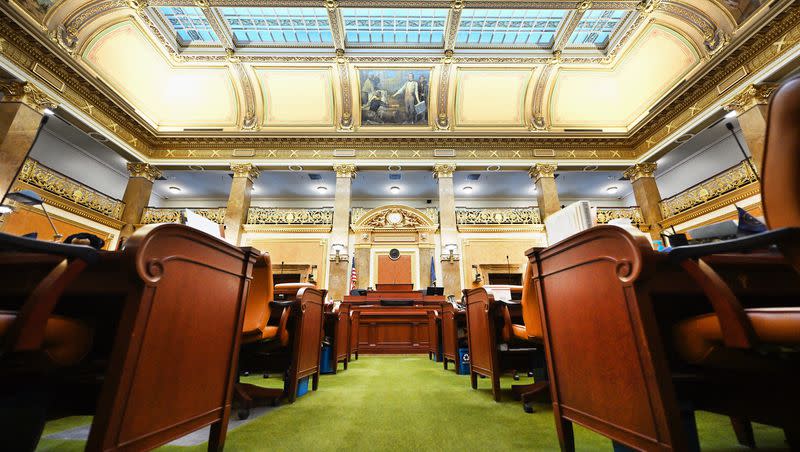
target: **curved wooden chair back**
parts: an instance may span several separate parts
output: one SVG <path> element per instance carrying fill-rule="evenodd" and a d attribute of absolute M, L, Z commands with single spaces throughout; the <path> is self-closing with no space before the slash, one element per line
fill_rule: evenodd
<path fill-rule="evenodd" d="M 523 275 L 523 283 L 521 305 L 525 329 L 529 338 L 535 338 L 539 339 L 543 338 L 541 313 L 540 310 L 538 296 L 534 288 L 533 279 L 533 266 L 529 262 Z"/>
<path fill-rule="evenodd" d="M 259 256 L 253 269 L 253 276 L 248 294 L 245 313 L 245 317 L 243 325 L 243 331 L 247 332 L 257 330 L 262 330 L 266 327 L 270 317 L 270 309 L 269 304 L 274 298 L 274 285 L 270 254 L 265 252 Z"/>

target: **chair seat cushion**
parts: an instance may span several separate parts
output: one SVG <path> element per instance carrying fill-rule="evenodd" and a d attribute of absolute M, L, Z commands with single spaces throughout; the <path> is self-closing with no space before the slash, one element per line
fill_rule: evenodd
<path fill-rule="evenodd" d="M 42 346 L 43 351 L 55 365 L 64 367 L 76 364 L 84 358 L 90 350 L 92 342 L 92 331 L 85 323 L 79 320 L 60 316 L 51 316 L 46 325 L 44 339 Z M 17 312 L 0 311 L 0 341 L 4 341 L 12 325 L 17 319 Z"/>
<path fill-rule="evenodd" d="M 717 316 L 713 313 L 694 317 L 683 321 L 674 327 L 674 340 L 677 351 L 684 360 L 694 364 L 700 364 L 708 360 L 714 351 L 724 347 L 721 329 Z M 761 308 L 744 310 L 750 321 L 760 345 L 768 345 L 794 347 L 800 346 L 800 308 Z"/>
<path fill-rule="evenodd" d="M 530 340 L 529 339 L 526 328 L 524 325 L 514 324 L 512 326 L 512 332 L 514 337 L 521 340 L 526 341 Z"/>

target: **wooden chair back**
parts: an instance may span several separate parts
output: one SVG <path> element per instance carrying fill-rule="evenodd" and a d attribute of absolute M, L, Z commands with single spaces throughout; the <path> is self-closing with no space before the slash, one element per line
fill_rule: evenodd
<path fill-rule="evenodd" d="M 323 322 L 324 302 L 326 291 L 304 286 L 297 292 L 296 297 L 298 303 L 296 307 L 294 327 L 291 333 L 293 342 L 292 357 L 292 362 L 289 372 L 288 397 L 290 402 L 295 400 L 299 380 L 308 376 L 314 376 L 315 388 L 319 377 L 320 368 L 319 367 L 321 347 L 323 336 Z"/>
<path fill-rule="evenodd" d="M 524 325 L 529 338 L 541 338 L 543 334 L 542 331 L 542 321 L 538 297 L 533 285 L 533 266 L 529 263 L 526 267 L 523 277 L 522 295 L 520 302 L 522 310 Z"/>
<path fill-rule="evenodd" d="M 335 357 L 335 364 L 344 361 L 345 365 L 349 354 L 350 326 L 350 313 L 349 306 L 343 302 L 339 307 L 336 318 L 336 324 L 334 342 L 335 347 L 334 351 Z"/>
<path fill-rule="evenodd" d="M 442 312 L 442 356 L 445 369 L 447 368 L 447 362 L 451 361 L 456 364 L 458 363 L 458 339 L 457 322 L 455 316 L 455 307 L 450 303 L 445 303 Z"/>
<path fill-rule="evenodd" d="M 441 310 L 437 309 L 428 311 L 428 331 L 429 336 L 428 338 L 429 344 L 428 349 L 429 357 L 433 357 L 436 361 L 440 352 L 439 348 L 440 344 L 440 331 L 439 324 L 441 320 Z"/>
<path fill-rule="evenodd" d="M 499 379 L 501 372 L 497 347 L 496 325 L 494 319 L 495 300 L 485 289 L 480 288 L 465 290 L 467 310 L 467 331 L 469 348 L 471 377 L 474 381 L 477 374 L 492 379 L 495 400 L 500 400 L 499 385 Z"/>
<path fill-rule="evenodd" d="M 126 243 L 122 256 L 122 274 L 118 275 L 120 284 L 127 283 L 125 300 L 105 379 L 87 443 L 87 450 L 105 450 L 118 449 L 141 450 L 154 448 L 205 426 L 212 425 L 209 449 L 221 449 L 227 428 L 234 380 L 239 351 L 246 296 L 256 256 L 251 250 L 238 248 L 202 232 L 176 223 L 141 227 Z"/>
<path fill-rule="evenodd" d="M 647 239 L 632 236 L 622 229 L 612 226 L 598 226 L 546 249 L 529 251 L 533 285 L 539 300 L 557 430 L 563 447 L 569 449 L 572 438 L 571 422 L 575 422 L 632 447 L 643 450 L 687 450 L 671 378 L 649 297 L 637 284 L 644 263 L 643 256 L 653 255 Z"/>
<path fill-rule="evenodd" d="M 258 258 L 253 269 L 253 274 L 247 298 L 243 328 L 243 332 L 258 330 L 262 330 L 266 327 L 269 320 L 271 311 L 269 304 L 274 298 L 274 287 L 272 267 L 269 253 L 263 252 Z"/>

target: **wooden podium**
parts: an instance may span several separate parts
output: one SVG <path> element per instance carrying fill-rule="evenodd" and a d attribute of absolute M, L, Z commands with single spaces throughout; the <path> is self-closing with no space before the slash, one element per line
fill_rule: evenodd
<path fill-rule="evenodd" d="M 399 283 L 376 283 L 376 288 L 375 292 L 401 292 L 405 291 L 412 292 L 413 290 L 413 284 Z"/>

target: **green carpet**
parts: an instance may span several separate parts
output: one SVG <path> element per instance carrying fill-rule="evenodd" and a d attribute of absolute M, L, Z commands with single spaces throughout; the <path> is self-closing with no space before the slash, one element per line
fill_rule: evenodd
<path fill-rule="evenodd" d="M 502 403 L 492 401 L 489 380 L 480 379 L 478 391 L 470 389 L 468 376 L 460 376 L 423 356 L 363 356 L 350 364 L 350 368 L 335 375 L 322 375 L 319 389 L 300 398 L 295 404 L 282 406 L 230 432 L 227 438 L 226 449 L 232 451 L 314 451 L 447 450 L 459 451 L 472 450 L 559 450 L 550 406 L 537 404 L 535 414 L 524 414 L 520 402 L 512 401 L 509 390 L 504 391 Z M 702 412 L 696 414 L 703 451 L 731 451 L 748 449 L 738 446 L 727 418 Z M 788 450 L 781 430 L 756 424 L 755 432 L 759 450 Z M 576 426 L 576 448 L 583 451 L 611 450 L 610 440 Z M 43 440 L 39 450 L 81 450 L 82 442 Z M 86 418 L 69 418 L 49 423 L 47 428 L 50 433 L 87 422 Z M 253 376 L 242 379 L 247 382 L 273 386 L 281 381 Z M 203 446 L 187 448 L 166 447 L 161 450 L 206 450 Z M 502 380 L 502 388 L 509 388 L 513 381 L 509 377 Z"/>

